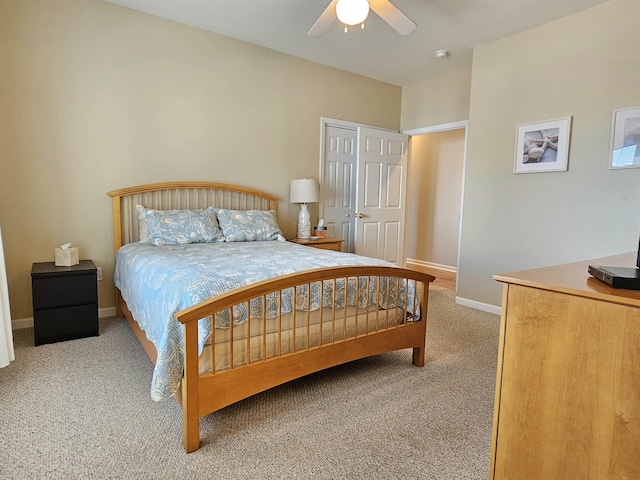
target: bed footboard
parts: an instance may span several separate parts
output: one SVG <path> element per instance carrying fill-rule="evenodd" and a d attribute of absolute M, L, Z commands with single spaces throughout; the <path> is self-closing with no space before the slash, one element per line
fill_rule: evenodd
<path fill-rule="evenodd" d="M 314 270 L 285 276 L 251 285 L 217 297 L 177 313 L 176 317 L 185 327 L 185 348 L 184 375 L 182 383 L 183 442 L 186 452 L 199 449 L 199 418 L 255 394 L 297 378 L 344 363 L 369 356 L 400 349 L 413 348 L 412 362 L 419 367 L 424 365 L 429 282 L 435 278 L 427 274 L 393 267 L 356 266 Z M 204 347 L 211 357 L 210 368 L 203 372 L 200 363 L 198 340 L 198 323 L 207 319 L 215 325 L 209 342 Z"/>

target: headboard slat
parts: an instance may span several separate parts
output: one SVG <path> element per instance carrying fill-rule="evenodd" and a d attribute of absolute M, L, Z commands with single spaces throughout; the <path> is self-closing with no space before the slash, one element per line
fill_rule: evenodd
<path fill-rule="evenodd" d="M 115 253 L 123 245 L 138 241 L 139 236 L 138 217 L 135 205 L 139 204 L 149 208 L 165 210 L 174 209 L 204 209 L 210 206 L 221 208 L 244 210 L 254 209 L 259 210 L 265 210 L 276 209 L 277 197 L 273 195 L 246 187 L 210 182 L 165 182 L 167 183 L 148 184 L 107 192 L 112 199 L 114 230 L 114 249 Z"/>

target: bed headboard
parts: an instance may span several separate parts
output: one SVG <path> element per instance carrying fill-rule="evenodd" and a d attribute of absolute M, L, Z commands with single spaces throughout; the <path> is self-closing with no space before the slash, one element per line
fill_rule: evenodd
<path fill-rule="evenodd" d="M 139 236 L 138 227 L 138 215 L 135 206 L 139 204 L 149 208 L 166 210 L 171 209 L 203 209 L 209 206 L 240 210 L 265 210 L 276 209 L 277 196 L 245 187 L 227 184 L 208 182 L 186 182 L 170 182 L 141 185 L 108 192 L 112 199 L 114 234 L 114 251 L 117 252 L 120 247 L 126 244 L 138 241 Z"/>

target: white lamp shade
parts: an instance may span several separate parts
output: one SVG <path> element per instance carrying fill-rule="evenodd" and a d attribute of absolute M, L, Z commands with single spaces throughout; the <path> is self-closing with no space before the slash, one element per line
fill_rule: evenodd
<path fill-rule="evenodd" d="M 302 204 L 319 202 L 320 198 L 318 184 L 316 180 L 312 179 L 297 179 L 291 181 L 290 188 L 290 203 L 302 203 Z"/>
<path fill-rule="evenodd" d="M 367 18 L 369 11 L 369 4 L 367 0 L 339 0 L 336 5 L 336 15 L 341 22 L 347 25 L 354 25 L 362 23 Z"/>

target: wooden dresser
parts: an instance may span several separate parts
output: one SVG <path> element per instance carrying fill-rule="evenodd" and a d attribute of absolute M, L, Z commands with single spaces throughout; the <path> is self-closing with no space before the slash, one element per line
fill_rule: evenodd
<path fill-rule="evenodd" d="M 640 291 L 614 289 L 590 276 L 587 271 L 588 264 L 635 267 L 636 253 L 570 264 L 498 275 L 493 278 L 504 283 L 491 458 L 490 479 L 541 480 L 640 479 Z"/>

